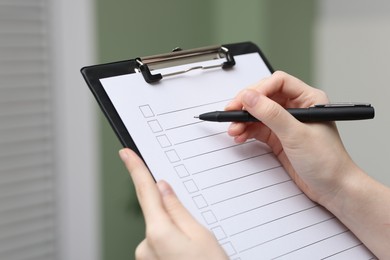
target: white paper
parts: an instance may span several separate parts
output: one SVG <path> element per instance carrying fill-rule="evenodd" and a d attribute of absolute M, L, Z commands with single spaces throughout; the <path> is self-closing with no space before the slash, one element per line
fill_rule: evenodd
<path fill-rule="evenodd" d="M 224 70 L 220 68 L 194 71 L 181 75 L 165 78 L 156 84 L 147 84 L 139 73 L 101 79 L 102 84 L 121 118 L 156 180 L 164 179 L 171 184 L 182 202 L 195 218 L 212 231 L 231 259 L 373 259 L 372 255 L 352 233 L 331 214 L 305 196 L 293 182 L 267 146 L 257 141 L 251 140 L 246 143 L 238 145 L 226 134 L 228 123 L 203 122 L 193 117 L 202 113 L 217 110 L 223 110 L 225 105 L 242 89 L 271 74 L 258 53 L 235 56 L 236 64 L 232 69 Z M 184 69 L 189 66 L 179 66 L 162 71 L 169 72 Z M 206 66 L 216 61 L 201 63 Z"/>

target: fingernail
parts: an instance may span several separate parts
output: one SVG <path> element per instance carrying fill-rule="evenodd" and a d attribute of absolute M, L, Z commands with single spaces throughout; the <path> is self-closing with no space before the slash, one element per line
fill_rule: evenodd
<path fill-rule="evenodd" d="M 238 124 L 234 122 L 232 123 L 231 123 L 228 129 L 228 131 L 234 131 L 236 128 Z"/>
<path fill-rule="evenodd" d="M 119 155 L 122 161 L 124 161 L 128 159 L 128 155 L 125 149 L 121 149 L 119 152 Z"/>
<path fill-rule="evenodd" d="M 253 107 L 257 104 L 258 98 L 258 93 L 256 91 L 252 90 L 247 90 L 243 95 L 243 102 L 246 107 Z"/>
<path fill-rule="evenodd" d="M 170 187 L 167 182 L 166 182 L 162 180 L 161 180 L 157 182 L 157 186 L 161 195 L 161 196 L 165 196 L 171 193 L 172 193 L 172 191 Z"/>

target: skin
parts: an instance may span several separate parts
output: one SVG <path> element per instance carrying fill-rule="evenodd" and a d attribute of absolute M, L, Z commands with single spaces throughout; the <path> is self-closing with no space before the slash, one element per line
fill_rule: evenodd
<path fill-rule="evenodd" d="M 227 105 L 226 110 L 245 109 L 262 122 L 252 123 L 232 123 L 227 132 L 238 144 L 253 138 L 267 144 L 279 159 L 283 166 L 298 186 L 309 198 L 325 207 L 339 219 L 380 259 L 390 259 L 390 204 L 390 189 L 371 178 L 354 163 L 345 149 L 340 138 L 335 123 L 300 123 L 284 109 L 306 107 L 330 102 L 325 93 L 309 86 L 298 79 L 278 70 L 271 76 L 242 91 Z M 136 250 L 136 259 L 228 259 L 211 233 L 193 219 L 179 201 L 170 187 L 166 182 L 160 182 L 156 185 L 146 167 L 136 154 L 128 149 L 122 149 L 120 155 L 132 177 L 146 222 L 146 237 Z"/>
<path fill-rule="evenodd" d="M 193 218 L 180 202 L 171 187 L 165 181 L 161 181 L 156 184 L 147 168 L 139 157 L 132 151 L 128 149 L 122 149 L 119 153 L 121 158 L 129 171 L 135 186 L 137 196 L 144 215 L 146 226 L 146 237 L 138 246 L 135 253 L 136 259 L 165 259 L 169 260 L 194 259 L 228 259 L 225 253 L 209 230 L 205 228 Z"/>

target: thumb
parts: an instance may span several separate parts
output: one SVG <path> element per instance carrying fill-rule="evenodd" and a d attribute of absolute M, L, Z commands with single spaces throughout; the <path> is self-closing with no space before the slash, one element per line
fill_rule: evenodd
<path fill-rule="evenodd" d="M 171 187 L 167 182 L 163 181 L 158 181 L 157 185 L 161 195 L 164 206 L 169 216 L 174 224 L 184 233 L 189 237 L 197 233 L 202 226 L 197 222 L 189 212 L 178 199 L 175 193 Z"/>
<path fill-rule="evenodd" d="M 246 110 L 252 115 L 258 119 L 267 126 L 281 139 L 287 136 L 291 135 L 292 130 L 293 130 L 298 126 L 299 122 L 287 111 L 280 105 L 274 101 L 267 97 L 254 90 L 248 89 L 243 93 L 242 98 L 242 102 Z"/>

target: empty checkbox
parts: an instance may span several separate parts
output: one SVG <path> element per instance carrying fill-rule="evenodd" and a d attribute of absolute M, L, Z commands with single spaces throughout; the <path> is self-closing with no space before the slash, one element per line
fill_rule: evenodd
<path fill-rule="evenodd" d="M 225 243 L 221 245 L 222 247 L 225 251 L 228 256 L 232 256 L 232 255 L 236 254 L 236 251 L 231 243 L 232 242 L 229 242 Z"/>
<path fill-rule="evenodd" d="M 198 196 L 193 197 L 193 200 L 198 208 L 199 209 L 201 209 L 207 207 L 208 205 L 206 201 L 202 195 L 198 195 Z"/>
<path fill-rule="evenodd" d="M 175 166 L 174 168 L 177 174 L 180 178 L 187 177 L 189 176 L 189 174 L 185 166 L 183 165 L 177 165 L 179 166 Z"/>
<path fill-rule="evenodd" d="M 194 181 L 193 180 L 189 180 L 182 183 L 185 185 L 185 186 L 188 192 L 191 193 L 195 192 L 199 190 Z"/>
<path fill-rule="evenodd" d="M 171 146 L 171 143 L 166 135 L 160 135 L 156 137 L 161 147 L 164 148 Z"/>
<path fill-rule="evenodd" d="M 223 229 L 221 228 L 223 227 L 218 226 L 211 229 L 211 230 L 214 234 L 214 235 L 218 241 L 219 240 L 226 238 L 226 235 Z"/>
<path fill-rule="evenodd" d="M 161 126 L 157 120 L 150 120 L 152 121 L 148 121 L 148 124 L 153 133 L 161 132 L 163 130 Z"/>
<path fill-rule="evenodd" d="M 217 220 L 213 212 L 209 210 L 210 211 L 206 211 L 202 213 L 203 217 L 205 220 L 207 224 L 212 224 L 217 222 Z"/>
<path fill-rule="evenodd" d="M 175 150 L 169 150 L 165 152 L 166 154 L 166 155 L 171 163 L 174 163 L 180 161 L 180 157 L 178 155 Z"/>
<path fill-rule="evenodd" d="M 154 115 L 153 111 L 152 110 L 149 105 L 142 105 L 144 106 L 139 106 L 139 108 L 141 112 L 145 118 L 153 117 Z"/>

